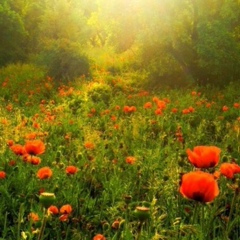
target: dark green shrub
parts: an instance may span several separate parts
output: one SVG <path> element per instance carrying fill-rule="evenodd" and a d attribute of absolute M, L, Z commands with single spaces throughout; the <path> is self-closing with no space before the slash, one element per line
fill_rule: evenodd
<path fill-rule="evenodd" d="M 24 51 L 25 41 L 25 39 L 27 35 L 22 18 L 21 17 L 18 13 L 11 9 L 8 3 L 4 2 L 0 4 L 0 27 L 1 31 L 0 44 L 0 66 L 4 66 L 10 63 L 16 62 L 23 61 L 26 59 L 26 55 Z"/>
<path fill-rule="evenodd" d="M 89 58 L 82 52 L 81 47 L 78 43 L 71 42 L 67 40 L 64 39 L 48 42 L 39 57 L 40 63 L 44 65 L 46 68 L 48 75 L 52 77 L 57 81 L 67 81 L 72 80 L 77 77 L 84 75 L 89 77 L 90 70 Z"/>

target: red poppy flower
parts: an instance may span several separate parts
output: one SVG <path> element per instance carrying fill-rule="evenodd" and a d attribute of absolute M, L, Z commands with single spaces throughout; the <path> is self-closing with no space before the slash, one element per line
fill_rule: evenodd
<path fill-rule="evenodd" d="M 115 108 L 115 110 L 120 110 L 122 108 L 118 105 L 116 105 Z"/>
<path fill-rule="evenodd" d="M 124 113 L 132 113 L 137 111 L 135 110 L 137 110 L 135 106 L 124 106 L 123 109 Z"/>
<path fill-rule="evenodd" d="M 129 106 L 124 106 L 123 109 L 124 112 L 127 113 L 129 112 Z"/>
<path fill-rule="evenodd" d="M 7 140 L 7 145 L 10 147 L 14 145 L 14 141 L 10 139 L 11 140 Z"/>
<path fill-rule="evenodd" d="M 18 144 L 13 144 L 15 145 L 10 146 L 10 149 L 17 155 L 24 155 L 26 153 L 25 149 L 22 145 Z"/>
<path fill-rule="evenodd" d="M 149 92 L 147 91 L 140 91 L 138 94 L 139 98 L 140 97 L 148 96 L 149 94 Z"/>
<path fill-rule="evenodd" d="M 34 156 L 30 156 L 29 160 L 28 158 L 29 163 L 31 163 L 33 165 L 39 165 L 41 163 L 41 159 L 38 157 Z"/>
<path fill-rule="evenodd" d="M 115 122 L 117 121 L 117 117 L 114 115 L 112 115 L 111 118 L 112 121 Z"/>
<path fill-rule="evenodd" d="M 213 173 L 213 175 L 216 180 L 220 178 L 221 174 L 221 172 L 217 170 Z"/>
<path fill-rule="evenodd" d="M 32 126 L 37 129 L 39 129 L 40 128 L 40 124 L 36 122 L 34 122 Z"/>
<path fill-rule="evenodd" d="M 235 103 L 233 104 L 234 108 L 238 109 L 239 107 L 240 109 L 240 103 Z"/>
<path fill-rule="evenodd" d="M 16 165 L 16 161 L 14 160 L 10 160 L 8 163 L 9 166 L 15 166 Z"/>
<path fill-rule="evenodd" d="M 32 212 L 32 214 L 31 212 L 28 216 L 28 220 L 34 222 L 38 222 L 40 219 L 38 215 L 38 214 Z"/>
<path fill-rule="evenodd" d="M 6 177 L 6 173 L 4 171 L 0 171 L 0 179 L 5 179 Z"/>
<path fill-rule="evenodd" d="M 40 179 L 48 179 L 52 177 L 52 170 L 48 167 L 42 167 L 44 168 L 40 168 L 37 173 L 37 177 Z"/>
<path fill-rule="evenodd" d="M 102 116 L 107 115 L 111 112 L 109 111 L 111 110 L 107 109 L 101 112 L 101 114 Z"/>
<path fill-rule="evenodd" d="M 158 108 L 162 110 L 166 108 L 166 102 L 162 100 L 158 100 L 156 103 Z"/>
<path fill-rule="evenodd" d="M 205 107 L 206 105 L 206 108 L 211 108 L 212 104 L 210 103 L 206 103 Z"/>
<path fill-rule="evenodd" d="M 38 192 L 39 196 L 40 195 L 45 192 L 46 192 L 44 188 L 40 188 Z"/>
<path fill-rule="evenodd" d="M 128 156 L 127 158 L 126 156 L 126 160 L 125 158 L 126 163 L 131 165 L 135 163 L 136 162 L 136 158 L 132 156 Z"/>
<path fill-rule="evenodd" d="M 222 165 L 221 163 L 220 170 L 221 175 L 224 175 L 226 178 L 231 179 L 233 178 L 235 174 L 240 173 L 240 166 L 234 163 L 223 163 Z"/>
<path fill-rule="evenodd" d="M 155 96 L 155 97 L 152 98 L 152 101 L 156 103 L 158 103 L 156 102 L 160 99 L 159 98 Z"/>
<path fill-rule="evenodd" d="M 163 98 L 163 101 L 166 103 L 170 103 L 171 101 L 171 100 L 167 98 Z"/>
<path fill-rule="evenodd" d="M 31 155 L 30 155 L 26 153 L 23 155 L 22 156 L 22 160 L 25 162 L 30 162 Z"/>
<path fill-rule="evenodd" d="M 226 106 L 223 106 L 222 109 L 223 112 L 225 112 L 229 110 L 230 109 Z"/>
<path fill-rule="evenodd" d="M 13 108 L 12 104 L 8 104 L 6 107 L 6 108 L 10 113 L 13 109 Z"/>
<path fill-rule="evenodd" d="M 161 108 L 157 108 L 155 111 L 155 115 L 162 115 L 162 109 Z"/>
<path fill-rule="evenodd" d="M 67 214 L 62 214 L 59 218 L 60 221 L 62 222 L 66 222 L 68 219 L 69 215 Z"/>
<path fill-rule="evenodd" d="M 135 110 L 137 110 L 135 106 L 131 106 L 129 109 L 129 111 L 130 113 L 135 112 L 137 111 Z"/>
<path fill-rule="evenodd" d="M 69 133 L 64 136 L 65 140 L 69 141 L 70 139 L 71 141 L 71 134 Z"/>
<path fill-rule="evenodd" d="M 87 116 L 90 118 L 94 116 L 92 113 L 88 113 Z"/>
<path fill-rule="evenodd" d="M 218 185 L 213 175 L 205 172 L 200 171 L 196 171 L 194 172 L 190 172 L 186 174 L 183 175 L 181 181 L 180 192 L 183 196 L 183 197 L 197 201 L 207 203 L 207 202 L 211 202 L 218 196 L 219 192 L 219 190 Z"/>
<path fill-rule="evenodd" d="M 85 148 L 89 150 L 91 150 L 95 148 L 95 145 L 91 142 L 85 142 L 84 145 Z"/>
<path fill-rule="evenodd" d="M 37 133 L 35 132 L 31 132 L 33 133 L 26 134 L 25 137 L 26 139 L 31 140 L 32 140 L 36 139 L 37 135 Z"/>
<path fill-rule="evenodd" d="M 151 102 L 147 102 L 144 104 L 144 108 L 147 109 L 148 109 L 152 108 L 152 103 Z"/>
<path fill-rule="evenodd" d="M 68 166 L 65 171 L 67 171 L 65 172 L 69 175 L 72 175 L 76 173 L 78 170 L 78 168 L 74 166 Z"/>
<path fill-rule="evenodd" d="M 183 109 L 182 112 L 182 114 L 189 114 L 190 112 L 190 110 L 188 109 Z"/>
<path fill-rule="evenodd" d="M 72 212 L 72 208 L 70 204 L 65 204 L 67 205 L 63 205 L 60 209 L 60 213 L 63 214 L 70 214 Z"/>
<path fill-rule="evenodd" d="M 194 108 L 190 106 L 188 109 L 190 113 L 195 111 L 195 109 Z"/>
<path fill-rule="evenodd" d="M 102 234 L 98 234 L 94 236 L 93 239 L 94 240 L 106 240 L 106 239 Z"/>
<path fill-rule="evenodd" d="M 45 151 L 45 144 L 40 140 L 33 140 L 31 141 L 26 142 L 25 147 L 24 145 L 25 149 L 25 150 L 28 154 L 33 155 L 39 155 L 44 153 Z"/>
<path fill-rule="evenodd" d="M 89 111 L 93 114 L 95 114 L 96 113 L 96 109 L 94 108 L 93 108 Z"/>
<path fill-rule="evenodd" d="M 187 149 L 187 153 L 189 161 L 196 167 L 199 168 L 206 168 L 215 167 L 218 163 L 220 159 L 220 155 L 221 149 L 217 147 L 213 146 L 195 146 L 193 150 Z"/>
<path fill-rule="evenodd" d="M 56 206 L 52 205 L 48 208 L 48 211 L 50 214 L 57 215 L 59 212 L 58 208 Z"/>

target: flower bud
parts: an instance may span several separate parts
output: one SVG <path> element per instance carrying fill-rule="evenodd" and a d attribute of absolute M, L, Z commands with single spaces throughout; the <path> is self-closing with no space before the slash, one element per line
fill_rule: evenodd
<path fill-rule="evenodd" d="M 125 195 L 124 198 L 126 204 L 129 204 L 131 202 L 132 198 L 131 196 L 127 195 Z"/>
<path fill-rule="evenodd" d="M 150 219 L 150 208 L 138 206 L 134 211 L 134 216 L 140 220 L 138 221 L 144 221 L 148 219 L 149 217 Z"/>
<path fill-rule="evenodd" d="M 56 198 L 55 194 L 54 193 L 42 192 L 39 197 L 39 200 L 42 205 L 46 208 L 50 207 L 55 202 Z"/>

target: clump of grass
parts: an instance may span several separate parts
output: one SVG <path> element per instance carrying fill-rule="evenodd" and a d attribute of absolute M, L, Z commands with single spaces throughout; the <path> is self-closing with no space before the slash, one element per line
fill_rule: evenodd
<path fill-rule="evenodd" d="M 0 168 L 6 175 L 2 174 L 0 192 L 1 196 L 0 211 L 7 213 L 0 216 L 0 235 L 7 239 L 92 239 L 99 233 L 107 239 L 236 239 L 239 237 L 239 214 L 238 210 L 239 178 L 237 173 L 231 180 L 221 176 L 218 180 L 220 194 L 210 203 L 199 203 L 183 198 L 179 191 L 179 186 L 182 175 L 196 169 L 189 162 L 186 150 L 200 145 L 207 146 L 212 145 L 222 149 L 219 164 L 207 171 L 211 174 L 225 162 L 239 164 L 239 101 L 238 96 L 231 86 L 222 90 L 229 97 L 225 100 L 218 97 L 222 94 L 217 90 L 211 92 L 211 99 L 208 93 L 198 88 L 186 90 L 171 90 L 152 93 L 127 84 L 124 78 L 107 76 L 93 83 L 81 79 L 81 83 L 76 82 L 70 86 L 62 86 L 55 90 L 51 88 L 38 94 L 27 94 L 31 89 L 29 84 L 22 93 L 17 87 L 19 83 L 25 84 L 29 77 L 31 84 L 41 83 L 42 90 L 46 88 L 45 84 L 50 81 L 41 75 L 31 76 L 9 75 L 9 81 L 5 87 L 1 89 L 2 94 L 0 115 L 1 145 L 0 150 L 1 154 L 0 159 L 2 163 Z M 35 139 L 41 140 L 45 145 L 45 152 L 36 156 L 28 156 L 13 151 L 12 146 L 22 145 Z M 43 210 L 39 198 L 41 191 L 54 193 L 56 197 L 54 205 L 59 211 L 52 213 Z M 51 170 L 51 174 L 39 175 L 37 171 L 46 167 Z M 17 89 L 15 96 L 18 101 L 10 98 L 13 89 Z M 229 107 L 223 111 L 224 105 Z M 77 169 L 71 173 L 69 169 Z M 104 78 L 109 79 L 103 83 Z"/>

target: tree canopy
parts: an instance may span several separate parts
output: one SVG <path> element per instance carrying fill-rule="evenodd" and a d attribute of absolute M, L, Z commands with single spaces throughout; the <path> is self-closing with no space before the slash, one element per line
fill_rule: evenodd
<path fill-rule="evenodd" d="M 154 81 L 164 82 L 185 80 L 190 82 L 209 83 L 221 83 L 239 78 L 240 74 L 240 2 L 236 0 L 134 0 L 115 0 L 111 1 L 101 0 L 59 0 L 55 1 L 17 0 L 3 0 L 0 4 L 0 25 L 1 29 L 0 46 L 0 67 L 12 62 L 25 61 L 31 61 L 35 59 L 41 59 L 45 62 L 54 61 L 59 58 L 57 62 L 61 65 L 64 54 L 59 54 L 64 48 L 68 55 L 75 55 L 69 61 L 71 66 L 78 57 L 82 59 L 79 63 L 87 61 L 89 49 L 101 49 L 105 51 L 113 50 L 115 54 L 120 56 L 126 52 L 132 52 L 131 66 L 133 70 L 148 72 L 148 77 Z M 79 74 L 85 72 L 81 70 Z"/>

